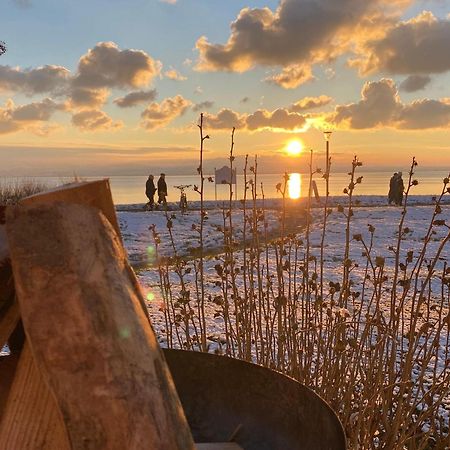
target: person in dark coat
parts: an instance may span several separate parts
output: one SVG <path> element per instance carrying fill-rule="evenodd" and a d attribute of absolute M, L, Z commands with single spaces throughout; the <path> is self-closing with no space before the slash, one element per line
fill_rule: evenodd
<path fill-rule="evenodd" d="M 165 174 L 161 173 L 160 177 L 157 184 L 158 190 L 158 205 L 162 203 L 165 207 L 167 204 L 166 198 L 168 194 L 167 191 L 167 185 L 165 181 Z"/>
<path fill-rule="evenodd" d="M 401 206 L 403 202 L 404 188 L 404 183 L 402 177 L 402 172 L 398 172 L 396 179 L 396 190 L 395 188 L 396 196 L 396 205 Z"/>
<path fill-rule="evenodd" d="M 154 195 L 156 191 L 156 188 L 154 182 L 154 176 L 150 174 L 146 182 L 146 189 L 145 193 L 149 201 L 148 202 L 146 206 L 148 210 L 153 210 L 154 208 Z"/>
<path fill-rule="evenodd" d="M 388 198 L 389 204 L 390 206 L 393 202 L 396 203 L 396 181 L 398 174 L 396 173 L 394 173 L 390 180 Z"/>

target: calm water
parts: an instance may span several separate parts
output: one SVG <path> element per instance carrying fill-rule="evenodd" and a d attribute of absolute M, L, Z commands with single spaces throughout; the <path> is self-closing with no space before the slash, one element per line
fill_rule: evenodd
<path fill-rule="evenodd" d="M 146 176 L 111 176 L 110 180 L 114 202 L 117 204 L 142 203 L 146 202 L 145 189 Z M 392 172 L 365 172 L 361 171 L 358 175 L 363 175 L 363 183 L 357 187 L 357 195 L 387 195 L 389 180 L 392 175 Z M 412 189 L 414 195 L 427 195 L 438 194 L 442 188 L 442 179 L 449 174 L 445 171 L 428 171 L 418 172 L 416 177 L 419 181 L 419 185 Z M 258 189 L 263 182 L 265 198 L 276 198 L 280 196 L 276 191 L 276 184 L 282 182 L 282 174 L 264 174 L 258 176 Z M 179 201 L 179 192 L 173 185 L 188 184 L 198 184 L 198 176 L 168 176 L 166 178 L 169 192 L 168 201 Z M 291 178 L 293 182 L 290 188 L 291 196 L 306 195 L 308 188 L 308 174 L 294 174 Z M 345 173 L 333 173 L 330 179 L 330 195 L 342 195 L 342 190 L 348 183 L 349 176 Z M 70 183 L 71 179 L 58 177 L 15 178 L 0 177 L 0 182 L 13 182 L 30 179 L 53 186 L 66 182 Z M 205 200 L 215 200 L 215 185 L 205 181 Z M 228 185 L 217 185 L 217 198 L 220 200 L 228 198 Z M 243 176 L 237 176 L 237 188 L 238 198 L 242 198 L 244 185 Z M 317 176 L 315 177 L 320 195 L 324 195 L 325 187 L 324 180 Z M 198 200 L 200 195 L 190 187 L 187 191 L 188 200 Z M 82 180 L 87 181 L 108 177 L 83 177 Z"/>

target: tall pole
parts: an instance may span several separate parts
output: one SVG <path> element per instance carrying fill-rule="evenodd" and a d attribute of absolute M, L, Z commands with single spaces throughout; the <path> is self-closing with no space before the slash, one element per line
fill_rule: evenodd
<path fill-rule="evenodd" d="M 214 168 L 214 176 L 215 192 L 215 200 L 217 203 L 217 179 L 216 168 Z"/>
<path fill-rule="evenodd" d="M 329 145 L 330 140 L 332 132 L 333 131 L 325 131 L 324 134 L 326 142 L 326 192 L 327 198 L 329 195 L 329 184 L 330 166 Z"/>
<path fill-rule="evenodd" d="M 323 298 L 324 292 L 324 251 L 326 234 L 326 230 L 328 214 L 329 187 L 330 166 L 329 143 L 332 132 L 330 131 L 324 131 L 324 135 L 326 142 L 326 170 L 325 176 L 326 188 L 326 193 L 324 207 L 323 225 L 320 249 L 320 292 L 321 298 Z"/>

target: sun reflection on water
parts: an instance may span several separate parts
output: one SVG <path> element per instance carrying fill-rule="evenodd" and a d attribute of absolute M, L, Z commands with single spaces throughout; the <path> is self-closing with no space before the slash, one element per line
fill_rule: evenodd
<path fill-rule="evenodd" d="M 301 197 L 301 174 L 297 173 L 292 173 L 289 175 L 288 186 L 288 190 L 289 198 L 293 199 L 297 199 Z"/>

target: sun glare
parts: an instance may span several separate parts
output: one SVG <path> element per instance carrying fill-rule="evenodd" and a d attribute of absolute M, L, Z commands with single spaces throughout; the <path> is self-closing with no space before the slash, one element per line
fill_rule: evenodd
<path fill-rule="evenodd" d="M 297 199 L 300 198 L 301 194 L 301 175 L 298 173 L 292 173 L 289 175 L 288 186 L 288 190 L 289 198 L 293 199 Z"/>
<path fill-rule="evenodd" d="M 297 140 L 291 140 L 286 146 L 286 151 L 288 155 L 293 156 L 298 156 L 303 150 L 303 145 L 301 141 Z"/>

